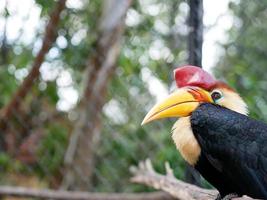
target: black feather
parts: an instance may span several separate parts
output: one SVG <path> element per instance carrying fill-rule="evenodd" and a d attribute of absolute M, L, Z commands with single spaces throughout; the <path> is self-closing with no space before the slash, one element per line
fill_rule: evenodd
<path fill-rule="evenodd" d="M 193 132 L 201 147 L 201 156 L 196 166 L 200 173 L 224 195 L 235 192 L 240 195 L 247 195 L 256 198 L 260 198 L 267 199 L 267 126 L 264 122 L 257 121 L 246 116 L 217 105 L 204 103 L 200 105 L 191 115 L 191 124 Z M 205 168 L 209 170 L 208 172 Z"/>

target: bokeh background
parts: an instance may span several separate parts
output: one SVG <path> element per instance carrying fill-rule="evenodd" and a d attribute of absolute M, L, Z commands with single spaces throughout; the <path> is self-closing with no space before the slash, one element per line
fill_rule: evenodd
<path fill-rule="evenodd" d="M 171 140 L 170 130 L 174 120 L 163 120 L 143 127 L 139 125 L 149 108 L 175 88 L 173 81 L 172 72 L 175 67 L 188 63 L 188 37 L 190 29 L 187 24 L 189 9 L 188 2 L 180 0 L 147 0 L 125 1 L 122 6 L 115 0 L 110 1 L 88 0 L 66 0 L 66 7 L 57 8 L 61 1 L 47 0 L 0 0 L 0 104 L 1 108 L 0 139 L 0 184 L 5 185 L 41 188 L 82 190 L 94 192 L 137 192 L 152 191 L 147 187 L 131 183 L 129 167 L 147 158 L 151 159 L 154 166 L 160 172 L 164 171 L 164 162 L 169 161 L 177 178 L 184 180 L 186 166 Z M 237 90 L 249 105 L 250 116 L 267 122 L 267 1 L 231 0 L 224 1 L 202 0 L 204 5 L 203 68 L 228 83 Z M 60 11 L 59 20 L 50 27 L 53 33 L 44 41 L 51 15 L 58 8 Z M 43 60 L 38 57 L 45 44 L 49 46 Z M 201 179 L 200 184 L 205 187 L 211 187 Z M 38 72 L 31 73 L 34 65 Z"/>

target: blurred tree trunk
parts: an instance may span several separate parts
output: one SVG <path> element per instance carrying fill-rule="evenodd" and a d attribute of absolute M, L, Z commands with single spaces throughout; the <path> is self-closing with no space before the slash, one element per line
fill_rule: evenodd
<path fill-rule="evenodd" d="M 189 60 L 188 58 L 189 64 L 195 65 L 201 67 L 202 65 L 202 54 L 203 34 L 203 1 L 201 0 L 189 0 L 189 4 L 190 10 L 188 21 L 189 35 L 188 42 Z"/>
<path fill-rule="evenodd" d="M 124 28 L 124 23 L 127 10 L 131 3 L 131 0 L 105 0 L 103 6 L 102 16 L 100 19 L 98 30 L 98 39 L 97 37 L 95 48 L 88 60 L 86 76 L 86 87 L 79 106 L 79 117 L 73 130 L 67 151 L 65 156 L 66 172 L 63 182 L 62 187 L 75 190 L 90 190 L 92 176 L 94 168 L 94 148 L 97 148 L 99 143 L 101 122 L 100 120 L 102 108 L 105 101 L 105 95 L 109 80 L 114 72 L 119 54 L 122 35 Z"/>
<path fill-rule="evenodd" d="M 203 32 L 203 1 L 201 0 L 189 0 L 190 14 L 189 12 L 188 23 L 189 28 L 188 45 L 188 50 L 189 56 L 188 60 L 189 64 L 194 65 L 201 67 L 202 65 L 202 54 Z M 200 176 L 198 172 L 193 168 L 187 164 L 186 167 L 186 175 L 185 173 L 186 181 L 188 182 L 196 185 L 200 185 Z"/>
<path fill-rule="evenodd" d="M 4 16 L 5 18 L 4 23 L 4 27 L 1 45 L 0 52 L 1 50 L 1 55 L 0 64 L 2 65 L 6 65 L 8 62 L 8 57 L 9 49 L 7 41 L 7 34 L 6 36 L 7 28 L 7 23 L 9 15 L 7 8 L 7 1 L 5 1 L 5 5 L 4 8 L 5 6 Z"/>
<path fill-rule="evenodd" d="M 18 88 L 14 95 L 11 98 L 8 104 L 3 107 L 1 111 L 0 122 L 0 128 L 1 132 L 0 141 L 0 150 L 5 149 L 10 155 L 14 154 L 17 147 L 17 143 L 19 143 L 18 138 L 22 139 L 20 135 L 15 133 L 12 129 L 11 123 L 15 121 L 19 121 L 21 117 L 21 112 L 20 107 L 27 95 L 30 91 L 40 74 L 39 70 L 43 62 L 48 51 L 49 51 L 57 37 L 57 28 L 60 21 L 60 15 L 64 9 L 66 0 L 58 0 L 53 11 L 51 12 L 49 21 L 46 27 L 41 49 L 40 49 L 33 62 L 32 67 L 29 73 L 22 83 Z"/>

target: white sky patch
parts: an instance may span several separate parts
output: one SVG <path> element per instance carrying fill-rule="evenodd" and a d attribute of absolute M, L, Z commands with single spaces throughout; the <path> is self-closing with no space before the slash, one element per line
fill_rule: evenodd
<path fill-rule="evenodd" d="M 68 0 L 66 3 L 66 7 L 72 9 L 82 9 L 84 5 L 84 1 L 82 0 Z"/>
<path fill-rule="evenodd" d="M 164 45 L 164 41 L 159 39 L 158 39 L 154 41 L 149 48 L 148 53 L 150 58 L 154 60 L 158 60 L 162 58 L 165 59 L 167 59 L 170 55 L 171 57 L 171 52 L 169 48 Z"/>
<path fill-rule="evenodd" d="M 56 40 L 56 44 L 60 47 L 58 48 L 65 49 L 66 48 L 68 44 L 67 45 L 67 41 L 65 37 L 61 36 L 59 36 Z"/>
<path fill-rule="evenodd" d="M 68 87 L 73 85 L 73 82 L 72 77 L 70 72 L 66 70 L 63 70 L 58 76 L 57 80 L 56 81 L 58 86 L 61 87 Z"/>
<path fill-rule="evenodd" d="M 147 13 L 152 16 L 156 16 L 160 13 L 161 9 L 161 5 L 159 4 L 151 4 L 153 5 L 149 4 L 151 5 L 147 5 L 146 10 Z"/>
<path fill-rule="evenodd" d="M 187 36 L 189 31 L 186 21 L 187 23 L 187 15 L 189 11 L 189 7 L 187 3 L 183 2 L 181 4 L 180 2 L 179 9 L 179 15 L 176 16 L 174 20 L 175 24 L 174 33 L 178 33 L 178 34 L 186 36 L 186 34 Z"/>
<path fill-rule="evenodd" d="M 87 34 L 87 30 L 85 29 L 81 29 L 79 30 L 72 36 L 71 41 L 72 45 L 79 45 L 82 40 L 86 38 Z"/>
<path fill-rule="evenodd" d="M 141 21 L 141 15 L 135 10 L 131 8 L 127 11 L 126 19 L 125 21 L 126 25 L 132 27 L 130 26 L 134 26 L 138 25 Z"/>
<path fill-rule="evenodd" d="M 44 62 L 41 66 L 40 70 L 41 76 L 44 81 L 54 81 L 59 75 L 62 70 L 62 67 L 56 67 L 51 64 L 52 63 Z"/>
<path fill-rule="evenodd" d="M 58 90 L 58 94 L 60 98 L 60 99 L 57 104 L 57 109 L 61 111 L 68 111 L 73 108 L 74 108 L 77 102 L 78 102 L 78 98 L 79 96 L 78 91 L 71 86 L 67 87 L 59 87 Z"/>
<path fill-rule="evenodd" d="M 14 74 L 17 80 L 22 81 L 23 81 L 23 79 L 27 76 L 29 72 L 27 68 L 23 68 L 21 69 L 17 69 Z"/>
<path fill-rule="evenodd" d="M 118 124 L 122 124 L 127 122 L 128 120 L 128 116 L 123 112 L 119 103 L 119 102 L 113 99 L 104 105 L 103 110 L 104 114 L 108 117 L 114 121 L 114 123 Z M 113 114 L 116 113 L 115 115 Z"/>
<path fill-rule="evenodd" d="M 165 98 L 168 94 L 168 90 L 166 86 L 157 78 L 153 75 L 149 68 L 145 67 L 144 66 L 141 70 L 141 74 L 142 80 L 148 84 L 148 88 L 151 94 L 155 96 L 157 100 L 158 101 L 159 101 Z"/>
<path fill-rule="evenodd" d="M 59 100 L 57 104 L 57 109 L 61 111 L 66 111 L 66 112 L 74 108 L 78 102 L 79 96 L 78 90 L 74 88 L 73 84 L 74 84 L 71 73 L 67 70 L 60 66 L 60 63 L 52 63 L 44 62 L 42 65 L 40 70 L 42 79 L 45 81 L 56 81 L 58 88 L 58 92 Z"/>
<path fill-rule="evenodd" d="M 163 41 L 161 40 L 155 40 L 151 45 L 148 51 L 150 58 L 154 60 L 159 60 L 161 57 L 161 50 L 164 46 Z"/>
<path fill-rule="evenodd" d="M 157 19 L 156 21 L 155 19 L 154 26 L 155 30 L 156 30 L 162 34 L 167 35 L 170 31 L 170 29 L 167 24 L 166 24 L 161 20 Z"/>
<path fill-rule="evenodd" d="M 57 77 L 56 81 L 58 88 L 58 92 L 59 100 L 57 104 L 57 108 L 62 111 L 68 111 L 74 108 L 76 105 L 79 99 L 79 95 L 78 90 L 74 88 L 73 84 L 74 84 L 72 77 L 71 72 L 67 70 L 61 70 Z"/>
<path fill-rule="evenodd" d="M 35 55 L 36 56 L 41 48 L 42 46 L 42 39 L 41 38 L 37 38 L 33 45 L 33 47 L 32 51 L 33 55 Z"/>
<path fill-rule="evenodd" d="M 50 59 L 54 59 L 59 57 L 60 56 L 60 52 L 58 48 L 52 47 L 49 51 L 47 55 L 48 58 Z"/>
<path fill-rule="evenodd" d="M 25 0 L 21 1 L 13 0 L 7 0 L 7 9 L 10 14 L 7 21 L 7 28 L 6 32 L 7 38 L 8 41 L 12 41 L 16 39 L 21 35 L 21 41 L 27 44 L 32 41 L 36 33 L 37 28 L 40 26 L 40 17 L 41 9 L 35 4 L 34 0 Z M 0 21 L 0 33 L 3 33 L 4 31 L 5 18 L 1 16 Z M 5 5 L 3 0 L 2 1 L 0 5 L 0 11 L 3 15 L 4 11 Z"/>
<path fill-rule="evenodd" d="M 8 71 L 10 74 L 14 74 L 16 70 L 16 66 L 12 64 L 11 63 L 8 67 Z"/>
<path fill-rule="evenodd" d="M 151 16 L 156 16 L 160 14 L 162 12 L 166 11 L 167 7 L 164 3 L 160 3 L 153 1 L 155 0 L 150 0 L 142 1 L 144 0 L 139 0 L 139 2 L 141 6 L 142 12 Z"/>
<path fill-rule="evenodd" d="M 218 42 L 222 43 L 227 41 L 228 37 L 226 31 L 233 25 L 234 21 L 233 17 L 228 9 L 228 5 L 230 0 L 219 1 L 209 0 L 203 0 L 204 12 L 204 17 L 203 22 L 205 27 L 212 27 L 204 30 L 203 47 L 203 57 L 202 64 L 205 70 L 211 72 L 211 70 L 215 65 L 218 59 L 222 54 L 223 50 L 218 43 Z"/>

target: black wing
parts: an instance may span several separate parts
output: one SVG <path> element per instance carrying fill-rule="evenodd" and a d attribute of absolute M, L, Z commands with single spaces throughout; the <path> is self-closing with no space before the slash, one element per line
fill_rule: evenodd
<path fill-rule="evenodd" d="M 255 198 L 262 198 L 267 199 L 267 125 L 259 121 L 254 120 L 246 116 L 214 104 L 201 104 L 199 108 L 192 113 L 191 120 L 192 129 L 202 149 L 203 153 L 207 155 L 212 165 L 224 175 L 227 180 L 231 180 L 231 184 L 238 194 L 242 195 L 245 194 Z"/>

